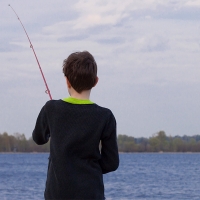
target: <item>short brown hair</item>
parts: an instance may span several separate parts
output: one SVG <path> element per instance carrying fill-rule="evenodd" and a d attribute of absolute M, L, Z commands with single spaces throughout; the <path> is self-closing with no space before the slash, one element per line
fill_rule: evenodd
<path fill-rule="evenodd" d="M 85 51 L 81 52 L 77 52 L 70 54 L 68 58 L 63 61 L 63 72 L 69 81 L 72 87 L 79 93 L 80 93 L 85 90 L 89 90 L 90 89 L 95 85 L 97 76 L 97 65 L 94 58 L 89 52 Z"/>

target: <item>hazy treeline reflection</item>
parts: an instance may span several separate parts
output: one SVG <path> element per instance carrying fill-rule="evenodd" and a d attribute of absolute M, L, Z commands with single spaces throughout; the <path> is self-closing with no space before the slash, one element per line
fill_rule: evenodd
<path fill-rule="evenodd" d="M 167 136 L 164 131 L 160 131 L 149 138 L 140 137 L 142 138 L 135 138 L 131 136 L 123 135 L 118 135 L 118 146 L 120 152 L 200 152 L 200 135 L 190 136 L 174 136 L 176 137 Z M 0 134 L 0 152 L 49 152 L 50 147 L 49 142 L 44 145 L 36 145 L 32 139 L 33 138 L 26 139 L 25 134 L 16 133 L 13 135 L 9 135 L 5 132 L 2 134 Z"/>

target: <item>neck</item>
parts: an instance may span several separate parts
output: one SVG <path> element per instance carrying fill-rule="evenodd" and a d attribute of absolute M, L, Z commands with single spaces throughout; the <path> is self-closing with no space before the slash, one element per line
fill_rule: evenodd
<path fill-rule="evenodd" d="M 69 93 L 71 94 L 69 95 L 73 98 L 80 99 L 89 99 L 90 98 L 90 94 L 91 90 L 87 90 L 83 91 L 80 93 L 76 92 L 73 88 Z"/>

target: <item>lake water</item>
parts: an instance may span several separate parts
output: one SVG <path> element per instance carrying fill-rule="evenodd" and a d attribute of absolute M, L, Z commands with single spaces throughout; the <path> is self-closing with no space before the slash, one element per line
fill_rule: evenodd
<path fill-rule="evenodd" d="M 190 200 L 200 199 L 200 154 L 149 154 L 145 153 L 141 154 L 124 154 L 120 154 L 120 168 L 115 172 L 104 175 L 105 193 L 106 199 L 121 199 L 160 200 L 164 199 L 179 200 L 185 199 Z M 48 154 L 0 154 L 0 200 L 28 200 L 33 199 L 38 200 L 43 199 L 43 193 L 45 185 L 48 159 Z"/>

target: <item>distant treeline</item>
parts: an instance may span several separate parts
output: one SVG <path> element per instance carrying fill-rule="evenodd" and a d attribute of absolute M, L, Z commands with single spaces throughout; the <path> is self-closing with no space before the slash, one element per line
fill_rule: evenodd
<path fill-rule="evenodd" d="M 159 131 L 159 132 L 155 134 L 151 137 L 147 139 L 143 137 L 139 138 L 135 138 L 130 136 L 124 135 L 119 135 L 118 138 L 118 147 L 120 152 L 200 152 L 200 135 L 190 136 L 181 136 L 183 137 L 178 136 L 174 136 L 174 137 L 170 136 L 166 136 L 165 132 L 163 131 Z"/>
<path fill-rule="evenodd" d="M 2 134 L 0 134 L 0 152 L 49 152 L 50 149 L 49 142 L 47 144 L 43 145 L 39 145 L 35 144 L 35 143 L 32 138 L 28 139 L 27 140 L 24 134 L 15 133 L 14 135 L 7 135 L 9 134 L 5 132 Z"/>
<path fill-rule="evenodd" d="M 165 131 L 160 131 L 149 138 L 139 137 L 141 138 L 136 138 L 131 136 L 123 135 L 118 135 L 118 144 L 119 152 L 200 152 L 200 135 L 190 136 L 173 136 L 175 137 L 170 136 L 166 136 Z M 44 145 L 36 145 L 32 138 L 26 139 L 24 134 L 15 133 L 14 135 L 9 135 L 5 132 L 2 134 L 0 134 L 0 152 L 49 152 L 50 149 L 49 142 Z"/>

